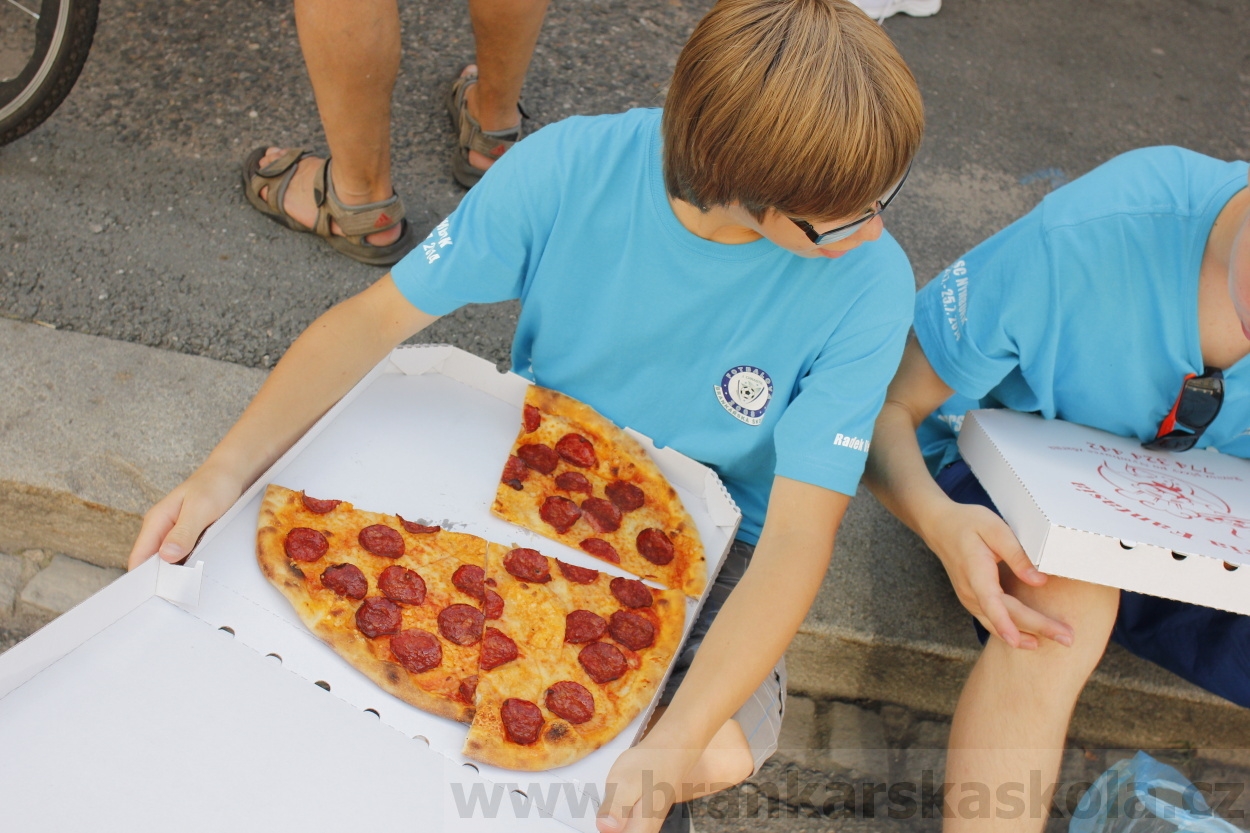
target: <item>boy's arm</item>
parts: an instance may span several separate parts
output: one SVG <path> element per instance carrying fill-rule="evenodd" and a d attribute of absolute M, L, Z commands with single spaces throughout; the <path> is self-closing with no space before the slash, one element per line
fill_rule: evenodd
<path fill-rule="evenodd" d="M 174 563 L 187 555 L 204 529 L 226 511 L 239 495 L 393 348 L 437 319 L 412 306 L 399 292 L 389 274 L 361 293 L 336 305 L 313 322 L 289 348 L 238 421 L 193 474 L 147 512 L 128 561 L 132 569 L 159 551 L 161 558 Z"/>
<path fill-rule="evenodd" d="M 833 549 L 835 533 L 850 499 L 844 494 L 781 477 L 775 478 L 763 531 L 748 568 L 714 620 L 684 680 L 665 713 L 638 745 L 621 755 L 609 774 L 601 814 L 611 814 L 615 819 L 601 819 L 600 830 L 622 830 L 634 833 L 657 830 L 673 797 L 682 793 L 681 784 L 718 730 L 722 728 L 772 670 L 797 631 L 820 586 Z M 672 793 L 652 785 L 670 784 Z M 668 797 L 649 807 L 657 795 Z"/>
<path fill-rule="evenodd" d="M 1020 580 L 1037 587 L 1045 583 L 1047 577 L 1035 569 L 1007 524 L 997 514 L 982 506 L 955 503 L 941 490 L 927 469 L 916 436 L 916 428 L 935 409 L 955 392 L 937 376 L 914 336 L 909 339 L 898 372 L 889 387 L 884 404 L 877 419 L 863 480 L 880 502 L 922 538 L 939 557 L 962 604 L 990 631 L 1014 647 L 1037 648 L 1039 636 L 1054 639 L 1062 644 L 1071 644 L 1071 628 L 1043 615 L 1003 591 L 999 574 L 999 562 L 1005 563 Z"/>

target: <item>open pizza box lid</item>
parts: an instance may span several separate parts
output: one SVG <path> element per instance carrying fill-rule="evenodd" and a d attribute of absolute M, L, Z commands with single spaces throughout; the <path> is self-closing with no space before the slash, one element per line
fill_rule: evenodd
<path fill-rule="evenodd" d="M 423 829 L 552 829 L 552 819 L 590 833 L 610 766 L 640 736 L 655 703 L 607 745 L 574 764 L 545 772 L 513 772 L 468 761 L 459 754 L 468 726 L 418 710 L 382 691 L 306 630 L 285 598 L 265 580 L 255 562 L 255 527 L 263 489 L 271 483 L 476 535 L 498 543 L 528 546 L 568 562 L 626 576 L 598 559 L 502 521 L 489 513 L 497 481 L 519 427 L 527 380 L 457 349 L 442 345 L 399 347 L 328 412 L 207 531 L 184 568 L 152 560 L 0 656 L 0 780 L 37 822 L 16 829 L 166 829 L 260 828 L 252 819 L 274 819 L 271 829 L 342 829 L 331 809 L 340 797 L 356 828 L 363 818 L 401 820 Z M 738 528 L 739 512 L 713 471 L 632 431 L 675 487 L 701 534 L 708 558 L 709 589 Z M 80 824 L 45 824 L 58 785 L 88 782 L 95 805 L 84 801 Z M 702 598 L 687 600 L 687 634 L 703 602 Z M 64 778 L 69 757 L 82 775 Z"/>
<path fill-rule="evenodd" d="M 1083 426 L 1000 409 L 971 411 L 964 419 L 959 439 L 960 452 L 997 506 L 1035 565 L 1043 572 L 1250 615 L 1250 461 L 1201 449 L 1182 453 L 1147 451 L 1137 441 Z"/>

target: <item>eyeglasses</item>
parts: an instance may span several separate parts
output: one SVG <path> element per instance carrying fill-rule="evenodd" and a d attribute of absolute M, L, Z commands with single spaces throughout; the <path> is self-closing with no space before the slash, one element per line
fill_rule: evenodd
<path fill-rule="evenodd" d="M 1217 417 L 1222 405 L 1224 393 L 1223 375 L 1221 369 L 1210 369 L 1200 376 L 1193 374 L 1187 375 L 1180 393 L 1171 410 L 1162 422 L 1155 439 L 1141 443 L 1147 450 L 1186 451 L 1193 448 L 1205 431 Z"/>
<path fill-rule="evenodd" d="M 825 232 L 817 232 L 811 224 L 804 220 L 791 217 L 788 218 L 805 233 L 809 240 L 818 246 L 822 246 L 845 239 L 853 235 L 865 224 L 884 212 L 900 191 L 911 169 L 910 164 L 903 176 L 888 196 L 881 200 L 863 217 L 851 223 L 843 225 Z"/>

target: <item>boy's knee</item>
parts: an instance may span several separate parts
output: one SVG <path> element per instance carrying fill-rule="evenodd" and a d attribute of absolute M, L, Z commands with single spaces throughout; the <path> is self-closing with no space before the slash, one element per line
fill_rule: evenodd
<path fill-rule="evenodd" d="M 1003 643 L 987 649 L 988 659 L 995 667 L 1003 665 L 1004 673 L 1018 685 L 1026 688 L 1045 682 L 1038 690 L 1056 693 L 1064 687 L 1078 693 L 1102 658 L 1114 627 L 1119 603 L 1119 589 L 1052 576 L 1044 586 L 1024 588 L 1018 594 L 1021 601 L 1042 613 L 1065 623 L 1073 629 L 1073 645 L 1065 646 L 1044 638 L 1036 650 L 1012 649 Z"/>

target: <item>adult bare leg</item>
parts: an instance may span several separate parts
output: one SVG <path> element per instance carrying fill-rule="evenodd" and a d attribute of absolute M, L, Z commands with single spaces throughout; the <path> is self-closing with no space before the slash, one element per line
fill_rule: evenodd
<path fill-rule="evenodd" d="M 953 814 L 944 824 L 944 833 L 1040 833 L 1046 821 L 1050 799 L 1030 796 L 1029 791 L 1039 778 L 1044 790 L 1056 781 L 1068 726 L 1077 698 L 1105 650 L 1118 610 L 1119 590 L 1051 576 L 1045 586 L 1033 589 L 1018 582 L 1003 585 L 1029 606 L 1071 625 L 1076 635 L 1071 649 L 1044 638 L 1036 650 L 1014 649 L 998 638 L 991 637 L 964 687 L 953 720 L 945 779 L 953 792 L 947 796 L 947 806 Z M 1023 799 L 1024 811 L 1016 813 L 1011 808 L 1014 800 Z"/>
<path fill-rule="evenodd" d="M 467 89 L 465 98 L 469 112 L 485 131 L 507 130 L 519 124 L 521 119 L 518 104 L 523 84 L 537 41 L 549 0 L 469 0 L 469 8 L 476 44 L 477 65 L 467 69 L 478 71 L 478 82 Z M 494 161 L 475 151 L 470 151 L 469 160 L 472 165 L 485 170 Z"/>
<path fill-rule="evenodd" d="M 295 0 L 295 19 L 302 50 L 333 161 L 330 172 L 337 198 L 348 207 L 387 200 L 393 193 L 390 165 L 391 96 L 399 68 L 401 41 L 397 0 Z M 317 216 L 313 196 L 313 177 L 319 163 L 311 158 L 302 162 L 286 194 L 283 208 L 298 221 L 311 228 Z M 393 243 L 403 231 L 397 226 L 365 237 L 376 247 Z M 282 149 L 272 148 L 260 164 L 276 160 Z"/>

